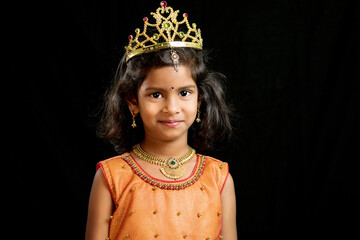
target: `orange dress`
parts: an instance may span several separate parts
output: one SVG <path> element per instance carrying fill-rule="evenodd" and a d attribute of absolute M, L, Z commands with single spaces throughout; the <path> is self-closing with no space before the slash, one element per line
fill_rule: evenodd
<path fill-rule="evenodd" d="M 129 153 L 124 154 L 99 162 L 96 169 L 101 168 L 106 180 L 116 208 L 110 219 L 109 240 L 122 240 L 133 239 L 140 240 L 157 239 L 172 240 L 179 239 L 208 240 L 221 239 L 222 216 L 221 193 L 229 173 L 228 164 L 207 156 L 197 154 L 197 163 L 190 177 L 179 181 L 166 181 L 153 178 L 143 170 Z"/>

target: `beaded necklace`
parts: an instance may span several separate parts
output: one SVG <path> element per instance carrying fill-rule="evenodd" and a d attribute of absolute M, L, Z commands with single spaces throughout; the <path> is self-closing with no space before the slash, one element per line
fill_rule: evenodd
<path fill-rule="evenodd" d="M 163 175 L 168 178 L 173 179 L 178 179 L 182 177 L 185 173 L 186 169 L 183 165 L 192 159 L 196 152 L 194 149 L 189 146 L 188 147 L 188 151 L 182 156 L 178 158 L 171 157 L 167 159 L 161 158 L 150 154 L 146 152 L 141 148 L 140 144 L 136 144 L 138 145 L 133 146 L 133 151 L 137 157 L 138 157 L 143 160 L 152 164 L 159 165 L 161 166 L 160 170 Z"/>

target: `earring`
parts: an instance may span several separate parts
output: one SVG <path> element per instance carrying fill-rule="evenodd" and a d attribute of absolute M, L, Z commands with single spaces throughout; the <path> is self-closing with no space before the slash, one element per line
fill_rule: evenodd
<path fill-rule="evenodd" d="M 198 105 L 197 111 L 197 115 L 196 122 L 199 123 L 201 122 L 200 115 L 200 105 Z"/>
<path fill-rule="evenodd" d="M 130 109 L 130 114 L 131 112 L 133 123 L 132 121 L 131 127 L 133 128 L 137 127 L 135 120 L 136 115 L 134 114 L 133 113 Z"/>

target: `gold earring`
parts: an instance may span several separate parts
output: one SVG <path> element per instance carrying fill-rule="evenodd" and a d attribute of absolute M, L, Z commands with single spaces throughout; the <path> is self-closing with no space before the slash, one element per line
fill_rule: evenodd
<path fill-rule="evenodd" d="M 197 115 L 196 122 L 199 123 L 201 122 L 200 115 L 200 105 L 198 105 L 197 111 Z"/>
<path fill-rule="evenodd" d="M 133 129 L 134 128 L 137 127 L 135 120 L 136 115 L 134 114 L 132 114 L 134 113 L 130 110 L 132 117 L 133 122 L 132 123 L 131 125 Z"/>

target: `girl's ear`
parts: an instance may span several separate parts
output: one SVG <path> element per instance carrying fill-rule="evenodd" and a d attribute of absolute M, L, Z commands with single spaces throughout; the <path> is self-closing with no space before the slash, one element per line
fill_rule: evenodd
<path fill-rule="evenodd" d="M 198 97 L 198 105 L 200 106 L 202 102 L 202 95 L 199 94 Z"/>
<path fill-rule="evenodd" d="M 138 107 L 137 100 L 135 98 L 131 98 L 133 99 L 127 100 L 127 101 L 129 109 L 135 116 L 139 113 L 139 109 Z"/>
<path fill-rule="evenodd" d="M 136 100 L 134 98 L 134 101 L 129 101 L 127 102 L 130 110 L 135 116 L 139 113 L 139 107 Z"/>

